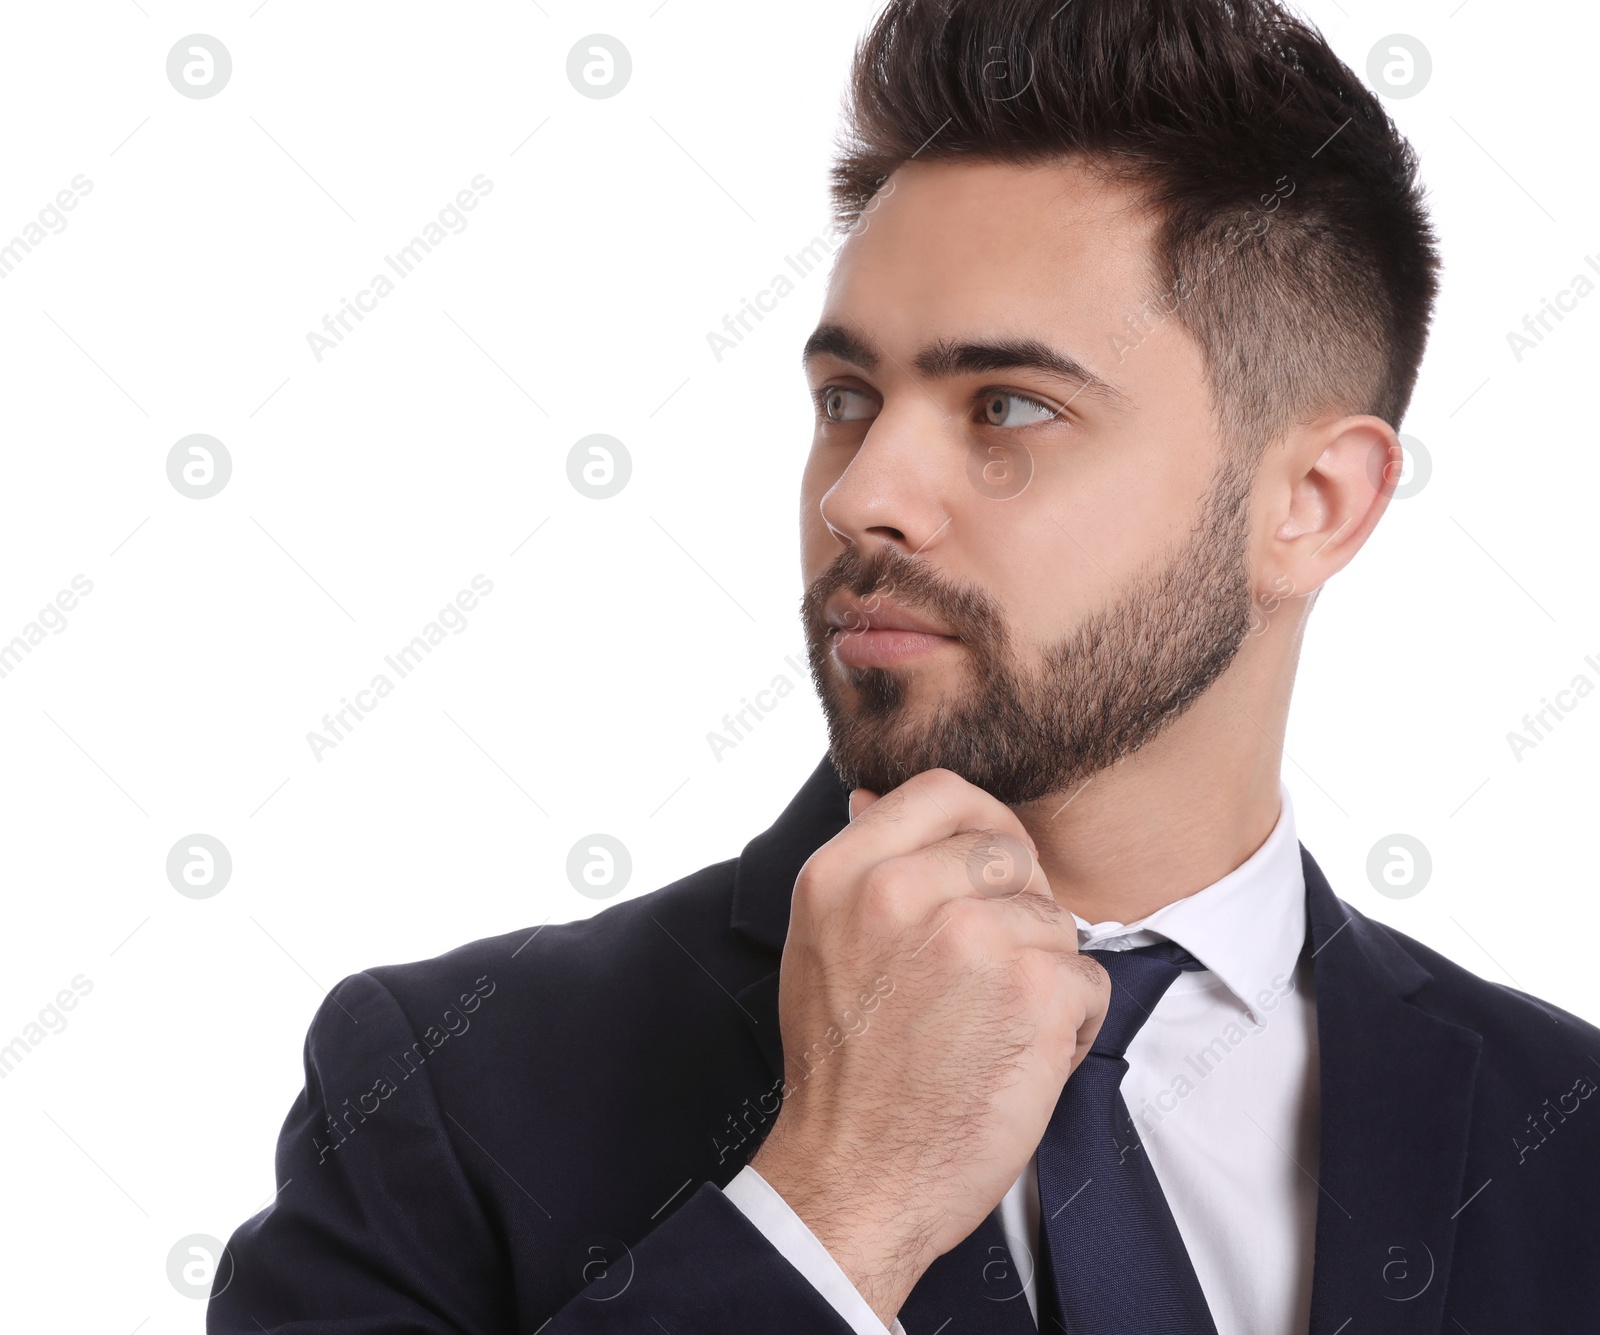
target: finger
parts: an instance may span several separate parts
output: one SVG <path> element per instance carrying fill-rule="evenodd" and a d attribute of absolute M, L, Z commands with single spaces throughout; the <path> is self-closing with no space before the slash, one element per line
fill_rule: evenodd
<path fill-rule="evenodd" d="M 1077 1031 L 1075 1052 L 1072 1065 L 1074 1071 L 1091 1050 L 1108 1013 L 1113 985 L 1107 972 L 1096 962 L 1082 955 L 1068 959 L 1063 957 L 1066 965 L 1077 970 L 1080 978 L 1090 985 L 1090 990 L 1079 994 L 1088 1000 L 1090 1006 L 1083 1023 Z"/>
<path fill-rule="evenodd" d="M 993 832 L 960 835 L 877 865 L 869 876 L 861 893 L 878 897 L 875 908 L 886 909 L 900 922 L 921 922 L 928 934 L 941 929 L 949 916 L 982 935 L 992 948 L 1013 952 L 1025 947 L 1072 955 L 1077 953 L 1077 928 L 1071 916 L 1054 898 L 1042 870 L 1030 862 L 1032 872 L 1003 894 L 984 884 L 979 871 L 984 850 L 993 843 Z"/>
<path fill-rule="evenodd" d="M 879 794 L 864 788 L 857 788 L 852 790 L 849 796 L 849 804 L 850 818 L 852 822 L 864 811 L 879 799 Z"/>
<path fill-rule="evenodd" d="M 945 848 L 964 858 L 973 893 L 987 897 L 1001 897 L 1029 890 L 1048 896 L 1052 894 L 1042 869 L 1031 847 L 1004 830 L 984 830 L 959 834 L 932 846 Z"/>
<path fill-rule="evenodd" d="M 840 855 L 857 866 L 870 865 L 914 851 L 964 831 L 999 830 L 1017 839 L 1037 858 L 1036 846 L 1014 811 L 988 793 L 948 769 L 936 768 L 916 774 L 866 807 L 834 841 Z"/>

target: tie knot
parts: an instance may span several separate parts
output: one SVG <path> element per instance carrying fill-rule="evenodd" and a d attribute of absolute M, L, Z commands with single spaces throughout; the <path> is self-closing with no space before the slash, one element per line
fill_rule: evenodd
<path fill-rule="evenodd" d="M 1180 972 L 1202 970 L 1206 967 L 1174 941 L 1163 941 L 1152 945 L 1121 951 L 1091 949 L 1084 952 L 1105 968 L 1112 982 L 1112 993 L 1108 1011 L 1092 1049 L 1096 1055 L 1122 1059 L 1129 1044 L 1152 1012 L 1157 1002 Z"/>

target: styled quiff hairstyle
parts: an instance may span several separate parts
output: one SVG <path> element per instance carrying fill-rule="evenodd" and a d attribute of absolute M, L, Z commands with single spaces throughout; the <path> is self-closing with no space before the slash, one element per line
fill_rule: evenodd
<path fill-rule="evenodd" d="M 966 157 L 1027 167 L 1072 160 L 1136 189 L 1160 220 L 1152 258 L 1155 281 L 1134 327 L 1171 317 L 1202 349 L 1222 437 L 1249 459 L 1292 427 L 1327 412 L 1370 413 L 1398 428 L 1413 391 L 1435 300 L 1439 260 L 1412 151 L 1377 99 L 1334 54 L 1318 31 L 1271 0 L 891 0 L 857 47 L 845 102 L 846 118 L 831 176 L 832 217 L 840 231 L 859 228 L 878 190 L 901 163 Z"/>

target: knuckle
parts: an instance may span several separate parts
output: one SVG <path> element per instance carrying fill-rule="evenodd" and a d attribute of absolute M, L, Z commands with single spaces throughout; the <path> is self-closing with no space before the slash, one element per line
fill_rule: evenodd
<path fill-rule="evenodd" d="M 1066 916 L 1065 911 L 1052 895 L 1045 894 L 1038 891 L 1024 888 L 1018 891 L 1012 898 L 1017 905 L 1046 925 L 1060 927 L 1064 925 Z"/>
<path fill-rule="evenodd" d="M 1109 974 L 1101 964 L 1086 954 L 1074 953 L 1067 957 L 1075 977 L 1094 990 L 1109 993 L 1111 982 Z"/>
<path fill-rule="evenodd" d="M 952 770 L 944 767 L 936 767 L 921 772 L 916 778 L 917 785 L 923 789 L 926 794 L 937 800 L 953 798 L 958 792 L 970 786 L 967 782 Z"/>
<path fill-rule="evenodd" d="M 902 923 L 907 917 L 914 888 L 911 875 L 905 867 L 890 862 L 877 864 L 868 871 L 863 879 L 860 905 L 863 913 L 871 922 L 891 926 Z"/>
<path fill-rule="evenodd" d="M 968 972 L 982 968 L 990 956 L 985 937 L 986 925 L 979 902 L 965 899 L 955 899 L 943 903 L 925 922 L 919 935 L 915 953 L 921 957 L 931 958 L 941 970 L 953 969 Z"/>
<path fill-rule="evenodd" d="M 835 879 L 827 860 L 821 857 L 819 849 L 802 866 L 794 884 L 793 895 L 796 907 L 804 906 L 812 909 L 825 899 L 829 888 Z"/>
<path fill-rule="evenodd" d="M 1024 890 L 1034 880 L 1035 864 L 1030 850 L 1012 834 L 1004 830 L 990 828 L 973 832 L 965 842 L 965 859 L 969 878 L 975 891 L 981 894 L 996 896 L 1012 895 Z"/>
<path fill-rule="evenodd" d="M 1029 949 L 1022 952 L 1017 959 L 1016 968 L 1019 980 L 1029 995 L 1038 998 L 1051 996 L 1059 985 L 1060 970 L 1058 963 L 1046 952 L 1034 949 Z"/>
<path fill-rule="evenodd" d="M 943 916 L 949 919 L 951 930 L 957 932 L 962 938 L 973 940 L 981 938 L 985 933 L 990 917 L 981 901 L 968 898 L 956 898 L 943 905 Z"/>

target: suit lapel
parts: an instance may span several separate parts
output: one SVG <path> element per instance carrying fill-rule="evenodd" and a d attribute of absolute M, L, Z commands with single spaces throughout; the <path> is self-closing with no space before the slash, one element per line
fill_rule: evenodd
<path fill-rule="evenodd" d="M 1320 1152 L 1310 1335 L 1365 1335 L 1369 1332 L 1436 1332 L 1441 1328 L 1458 1215 L 1482 1183 L 1463 1181 L 1481 1035 L 1429 1015 L 1410 1000 L 1432 977 L 1381 928 L 1336 899 L 1319 867 L 1301 845 L 1307 899 L 1308 949 L 1312 951 L 1320 1060 Z"/>
<path fill-rule="evenodd" d="M 781 952 L 786 937 L 794 882 L 809 855 L 849 824 L 848 792 L 826 754 L 774 823 L 746 844 L 735 867 L 730 926 L 735 932 L 774 953 Z"/>

